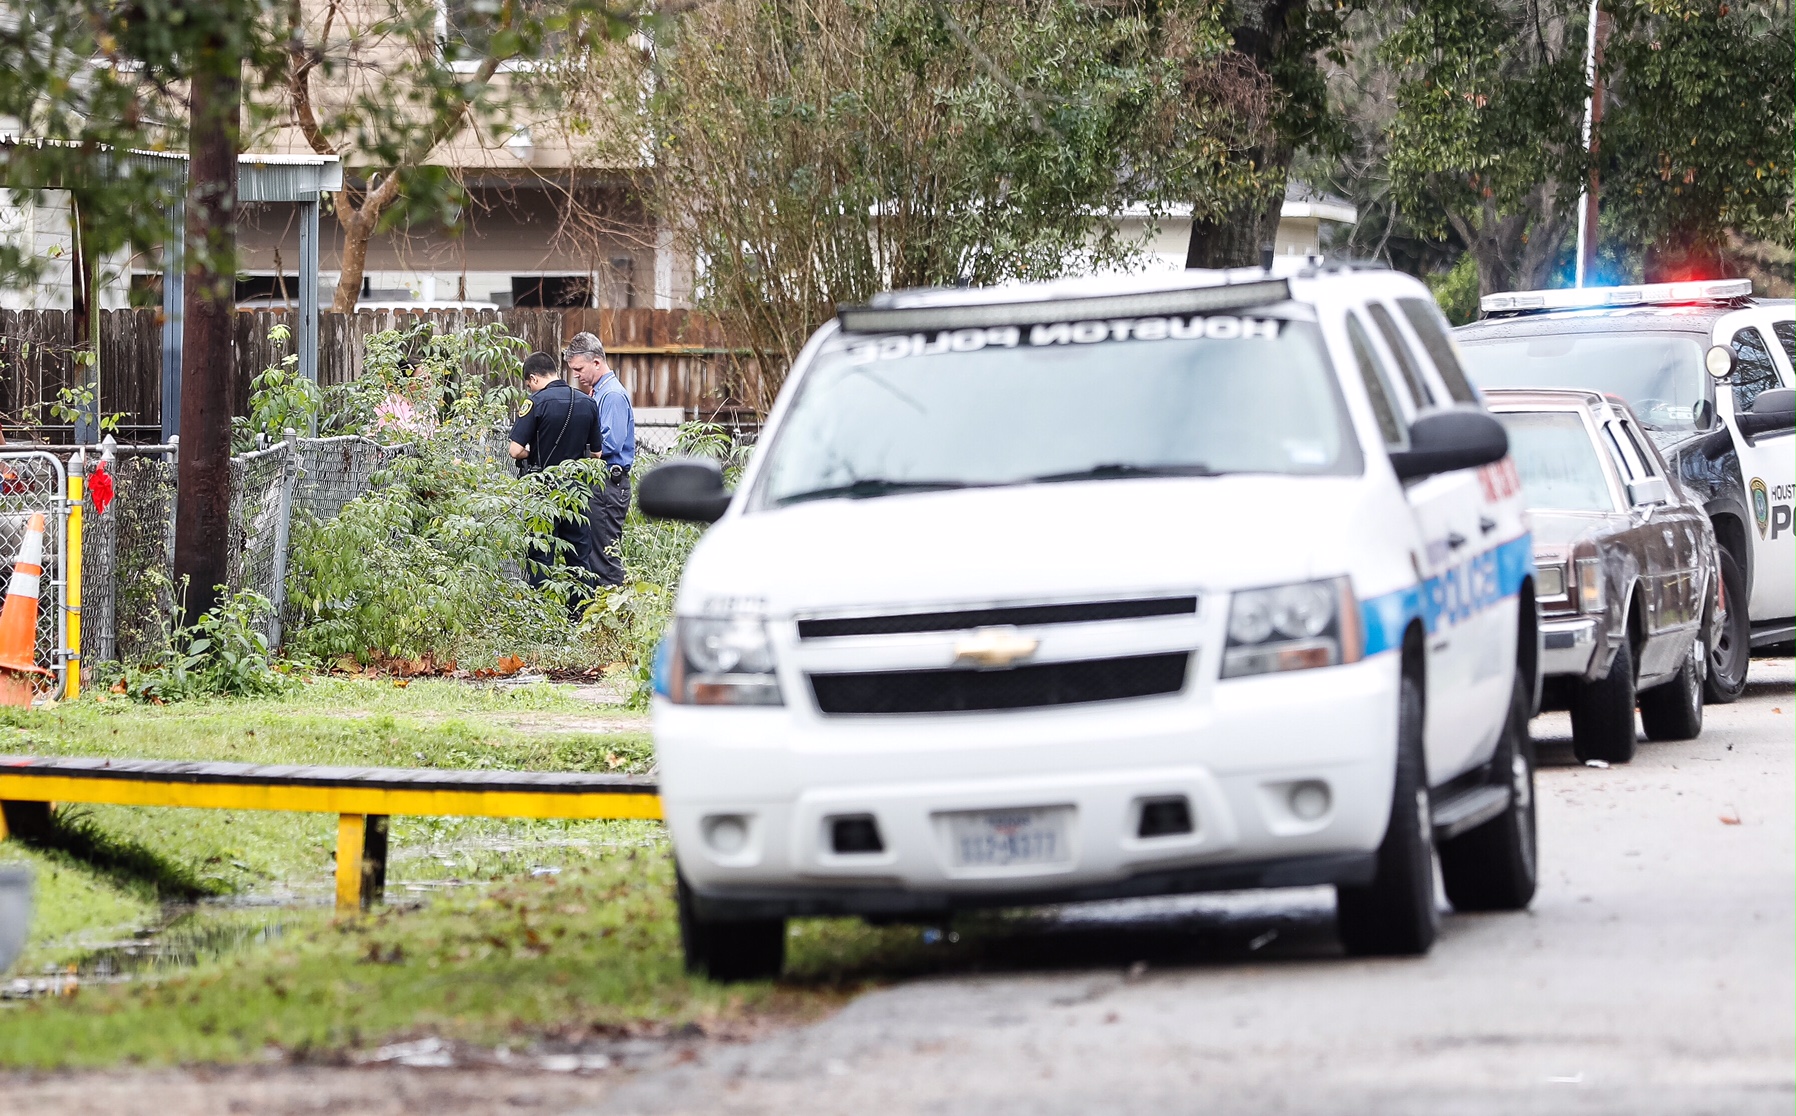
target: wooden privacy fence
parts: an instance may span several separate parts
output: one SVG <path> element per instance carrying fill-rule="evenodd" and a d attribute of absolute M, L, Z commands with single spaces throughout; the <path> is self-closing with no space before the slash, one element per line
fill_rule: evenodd
<path fill-rule="evenodd" d="M 592 331 L 606 344 L 610 363 L 638 407 L 678 407 L 699 416 L 742 412 L 756 396 L 757 366 L 748 352 L 730 343 L 716 319 L 694 311 L 633 309 L 382 310 L 320 314 L 318 380 L 325 386 L 351 381 L 361 370 L 365 338 L 386 329 L 407 329 L 429 319 L 443 330 L 498 321 L 532 348 L 556 354 L 576 332 Z M 28 431 L 45 441 L 71 441 L 71 423 L 49 412 L 60 392 L 86 380 L 75 358 L 74 315 L 66 311 L 0 311 L 0 432 L 16 442 Z M 101 317 L 97 410 L 103 414 L 122 413 L 121 441 L 156 441 L 162 421 L 161 312 L 155 309 L 103 310 Z M 297 329 L 297 310 L 259 309 L 237 312 L 230 405 L 234 414 L 247 415 L 252 378 L 294 350 L 292 341 L 277 346 L 268 336 L 277 324 Z"/>

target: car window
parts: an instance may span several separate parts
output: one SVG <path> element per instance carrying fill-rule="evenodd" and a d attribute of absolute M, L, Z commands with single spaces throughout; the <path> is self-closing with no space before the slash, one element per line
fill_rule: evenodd
<path fill-rule="evenodd" d="M 1773 361 L 1760 332 L 1756 328 L 1748 327 L 1735 332 L 1732 342 L 1736 363 L 1732 375 L 1735 413 L 1744 413 L 1750 410 L 1753 402 L 1762 391 L 1780 387 Z"/>
<path fill-rule="evenodd" d="M 1388 374 L 1378 359 L 1363 326 L 1356 314 L 1348 313 L 1346 317 L 1347 330 L 1359 372 L 1368 394 L 1383 438 L 1388 448 L 1401 448 L 1407 443 L 1407 436 L 1400 414 L 1392 399 L 1388 384 Z"/>
<path fill-rule="evenodd" d="M 1697 433 L 1697 405 L 1710 400 L 1710 380 L 1702 362 L 1709 337 L 1692 333 L 1629 331 L 1460 338 L 1460 348 L 1469 374 L 1479 388 L 1577 388 L 1621 395 L 1646 428 L 1675 433 Z"/>
<path fill-rule="evenodd" d="M 1640 463 L 1642 476 L 1656 476 L 1658 472 L 1653 454 L 1643 444 L 1640 436 L 1631 423 L 1623 421 L 1620 425 L 1629 446 L 1633 450 L 1634 459 Z"/>
<path fill-rule="evenodd" d="M 1359 475 L 1365 466 L 1338 377 L 1316 323 L 1301 320 L 1197 314 L 889 334 L 842 334 L 820 348 L 765 449 L 758 490 L 762 508 L 812 500 L 857 499 L 971 487 L 1245 473 L 1284 475 Z"/>
<path fill-rule="evenodd" d="M 1773 323 L 1773 331 L 1776 338 L 1786 353 L 1786 357 L 1792 365 L 1796 367 L 1796 321 L 1790 320 L 1781 320 Z"/>
<path fill-rule="evenodd" d="M 1398 364 L 1413 399 L 1418 407 L 1434 403 L 1432 395 L 1422 378 L 1413 356 L 1388 310 L 1379 302 L 1368 302 L 1366 309 Z"/>
<path fill-rule="evenodd" d="M 1475 403 L 1477 397 L 1460 364 L 1449 334 L 1445 320 L 1436 306 L 1430 301 L 1417 298 L 1397 299 L 1397 304 L 1408 320 L 1436 368 L 1452 399 L 1464 403 Z"/>
<path fill-rule="evenodd" d="M 1496 416 L 1508 433 L 1511 456 L 1516 466 L 1528 508 L 1537 510 L 1616 511 L 1615 497 L 1588 427 L 1580 414 L 1568 411 L 1500 413 Z"/>

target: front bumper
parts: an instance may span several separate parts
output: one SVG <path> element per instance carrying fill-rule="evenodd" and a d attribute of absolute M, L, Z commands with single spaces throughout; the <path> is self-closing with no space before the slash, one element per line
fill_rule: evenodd
<path fill-rule="evenodd" d="M 1585 677 L 1589 672 L 1598 644 L 1598 623 L 1594 617 L 1578 617 L 1565 619 L 1542 621 L 1542 674 L 1547 677 L 1560 676 Z"/>
<path fill-rule="evenodd" d="M 783 914 L 899 914 L 1231 888 L 1365 882 L 1388 820 L 1396 735 L 1398 656 L 1384 655 L 1346 666 L 1199 684 L 1176 696 L 1017 712 L 827 719 L 792 710 L 657 705 L 655 725 L 664 810 L 683 875 L 710 917 L 759 917 Z M 1060 806 L 1071 810 L 1071 855 L 1054 865 L 969 869 L 953 864 L 942 818 L 946 813 Z M 1194 825 L 1191 833 L 1144 838 L 1137 835 L 1144 800 L 1185 797 Z M 885 845 L 878 853 L 837 854 L 829 844 L 831 818 L 872 816 Z M 727 855 L 706 842 L 706 819 L 724 815 L 745 819 L 747 839 Z M 1321 816 L 1303 820 L 1292 807 L 1292 787 L 1308 781 L 1327 785 L 1329 806 Z"/>

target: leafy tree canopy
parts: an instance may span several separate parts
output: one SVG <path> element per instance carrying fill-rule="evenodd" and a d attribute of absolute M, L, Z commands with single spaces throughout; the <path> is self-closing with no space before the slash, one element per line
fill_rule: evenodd
<path fill-rule="evenodd" d="M 1796 71 L 1790 4 L 1683 0 L 1633 0 L 1615 6 L 1615 32 L 1604 57 L 1613 92 L 1600 137 L 1605 227 L 1639 254 L 1648 278 L 1720 274 L 1730 233 L 1791 245 L 1793 75 Z"/>
<path fill-rule="evenodd" d="M 703 267 L 703 298 L 749 333 L 772 389 L 809 332 L 841 303 L 860 301 L 881 289 L 1045 277 L 1128 258 L 1132 250 L 1105 215 L 1136 204 L 1161 213 L 1171 204 L 1196 202 L 1199 214 L 1225 211 L 1266 186 L 1244 153 L 1265 136 L 1273 103 L 1265 82 L 1252 68 L 1231 64 L 1222 6 L 1205 0 L 1171 3 L 1032 0 L 956 5 L 937 0 L 717 0 L 681 19 L 656 56 L 654 109 L 660 207 Z"/>

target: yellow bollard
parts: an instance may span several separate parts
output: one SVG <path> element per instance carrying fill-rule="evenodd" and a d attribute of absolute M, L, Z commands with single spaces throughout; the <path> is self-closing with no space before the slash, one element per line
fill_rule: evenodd
<path fill-rule="evenodd" d="M 82 552 L 83 515 L 85 495 L 85 478 L 78 465 L 68 475 L 67 564 L 67 580 L 65 588 L 65 629 L 68 657 L 66 662 L 64 696 L 72 701 L 80 695 L 81 653 Z"/>
<path fill-rule="evenodd" d="M 365 815 L 345 813 L 339 816 L 336 865 L 336 908 L 340 913 L 359 910 L 362 906 L 362 866 L 365 836 Z"/>

